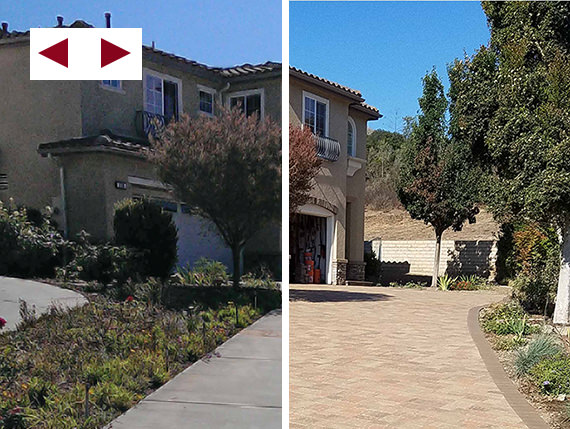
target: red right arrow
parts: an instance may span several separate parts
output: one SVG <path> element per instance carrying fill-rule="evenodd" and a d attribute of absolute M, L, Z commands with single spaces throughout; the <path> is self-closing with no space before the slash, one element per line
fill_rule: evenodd
<path fill-rule="evenodd" d="M 68 39 L 66 39 L 44 50 L 39 52 L 39 54 L 67 68 L 68 68 Z"/>
<path fill-rule="evenodd" d="M 130 54 L 130 52 L 106 40 L 101 38 L 101 68 L 102 68 Z"/>

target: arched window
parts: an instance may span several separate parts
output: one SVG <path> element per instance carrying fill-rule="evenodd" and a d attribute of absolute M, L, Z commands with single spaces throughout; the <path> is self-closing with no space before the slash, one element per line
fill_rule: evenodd
<path fill-rule="evenodd" d="M 354 122 L 352 118 L 348 116 L 347 133 L 347 152 L 348 156 L 356 156 L 356 127 Z"/>

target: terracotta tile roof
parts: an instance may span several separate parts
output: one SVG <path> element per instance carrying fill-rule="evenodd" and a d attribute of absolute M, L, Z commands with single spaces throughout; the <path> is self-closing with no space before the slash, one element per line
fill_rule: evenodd
<path fill-rule="evenodd" d="M 0 40 L 4 39 L 7 40 L 19 39 L 20 38 L 29 37 L 30 30 L 24 31 L 23 32 L 14 30 L 14 31 L 5 32 L 0 29 Z M 94 26 L 82 20 L 76 20 L 70 26 L 64 25 L 60 26 L 58 25 L 52 28 L 93 28 Z"/>
<path fill-rule="evenodd" d="M 336 88 L 344 91 L 357 97 L 363 98 L 360 91 L 356 90 L 340 84 L 321 77 L 307 72 L 292 66 L 290 66 L 290 71 L 294 72 L 319 81 L 326 84 Z"/>
<path fill-rule="evenodd" d="M 356 90 L 340 84 L 302 70 L 292 66 L 290 66 L 290 71 L 294 73 L 294 74 L 298 74 L 307 78 L 313 79 L 319 82 L 332 87 L 337 90 L 340 90 L 350 95 L 359 99 L 353 106 L 362 110 L 366 111 L 374 116 L 378 118 L 383 116 L 376 107 L 370 105 L 364 102 L 364 100 L 360 91 Z"/>
<path fill-rule="evenodd" d="M 273 62 L 269 61 L 261 64 L 250 64 L 248 63 L 225 68 L 211 66 L 171 53 L 149 46 L 143 45 L 143 51 L 157 54 L 170 59 L 204 69 L 219 75 L 225 78 L 228 78 L 258 74 L 279 70 L 281 70 L 281 63 Z"/>
<path fill-rule="evenodd" d="M 54 142 L 43 143 L 38 146 L 38 152 L 42 155 L 70 152 L 107 151 L 128 153 L 142 155 L 148 151 L 150 145 L 145 140 L 117 135 L 105 129 L 102 134 L 90 136 L 73 138 Z"/>
<path fill-rule="evenodd" d="M 281 70 L 281 63 L 273 62 L 269 61 L 261 64 L 255 64 L 253 65 L 248 63 L 227 68 L 220 68 L 219 73 L 226 77 L 245 76 L 243 75 L 261 74 L 266 72 L 270 72 L 278 70 Z"/>

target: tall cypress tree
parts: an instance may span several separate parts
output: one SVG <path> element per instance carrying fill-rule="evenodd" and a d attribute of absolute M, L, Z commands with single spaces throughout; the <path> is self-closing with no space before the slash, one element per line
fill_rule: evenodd
<path fill-rule="evenodd" d="M 441 248 L 441 238 L 444 231 L 451 227 L 455 230 L 461 230 L 465 221 L 474 222 L 478 209 L 476 205 L 477 197 L 477 176 L 473 171 L 469 147 L 448 135 L 445 115 L 448 107 L 443 86 L 435 70 L 423 77 L 423 95 L 419 98 L 420 114 L 413 126 L 411 137 L 403 146 L 400 176 L 398 184 L 398 197 L 413 219 L 422 220 L 433 227 L 436 241 L 432 282 L 433 287 L 437 286 Z"/>

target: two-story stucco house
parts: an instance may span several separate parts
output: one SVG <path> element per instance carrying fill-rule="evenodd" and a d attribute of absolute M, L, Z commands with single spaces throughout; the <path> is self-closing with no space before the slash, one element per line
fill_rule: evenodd
<path fill-rule="evenodd" d="M 290 120 L 293 125 L 309 127 L 315 135 L 317 153 L 324 161 L 311 193 L 311 198 L 290 221 L 290 278 L 295 282 L 313 282 L 335 284 L 364 280 L 364 208 L 367 122 L 382 117 L 377 109 L 365 103 L 360 92 L 298 69 L 290 67 Z"/>
<path fill-rule="evenodd" d="M 122 199 L 146 196 L 155 200 L 172 213 L 179 231 L 179 264 L 191 263 L 201 257 L 208 257 L 223 262 L 231 268 L 231 253 L 203 220 L 190 215 L 187 207 L 173 198 L 168 188 L 158 180 L 153 166 L 146 159 L 149 143 L 147 137 L 157 118 L 161 122 L 167 122 L 184 112 L 190 115 L 213 115 L 217 105 L 241 106 L 248 115 L 257 112 L 276 121 L 281 120 L 281 64 L 272 62 L 256 65 L 246 64 L 229 68 L 212 67 L 148 46 L 143 46 L 143 81 L 30 81 L 30 32 L 9 31 L 7 24 L 3 24 L 0 34 L 0 149 L 0 200 L 14 199 L 16 204 L 34 208 L 55 207 L 55 220 L 67 237 L 74 237 L 80 230 L 85 230 L 98 240 L 112 239 L 113 204 Z M 280 227 L 261 232 L 247 247 L 244 259 L 280 264 Z M 78 28 L 91 27 L 83 21 L 75 21 L 70 27 Z M 64 27 L 63 19 L 58 17 L 57 27 Z"/>

